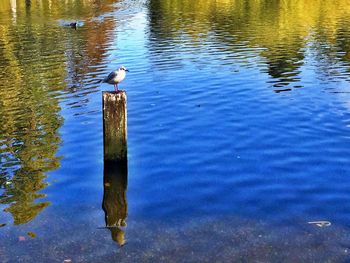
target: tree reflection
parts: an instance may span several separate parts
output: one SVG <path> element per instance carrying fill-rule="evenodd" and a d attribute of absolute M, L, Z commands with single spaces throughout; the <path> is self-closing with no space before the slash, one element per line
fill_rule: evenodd
<path fill-rule="evenodd" d="M 123 163 L 109 162 L 106 161 L 104 165 L 104 191 L 103 202 L 102 206 L 105 213 L 105 218 L 106 226 L 111 232 L 111 238 L 121 246 L 125 244 L 125 234 L 122 228 L 126 226 L 127 210 L 127 200 L 126 196 L 127 184 L 127 162 Z"/>
<path fill-rule="evenodd" d="M 217 59 L 228 65 L 236 64 L 247 65 L 247 61 L 242 61 L 242 57 L 247 56 L 245 51 L 256 52 L 257 57 L 261 58 L 260 64 L 266 67 L 259 67 L 270 76 L 272 84 L 278 86 L 288 85 L 300 79 L 300 68 L 304 62 L 309 38 L 314 36 L 316 30 L 317 40 L 323 38 L 328 46 L 335 46 L 339 54 L 339 46 L 344 53 L 349 55 L 349 47 L 346 42 L 347 38 L 338 31 L 347 32 L 344 21 L 349 21 L 350 7 L 346 0 L 319 1 L 288 0 L 284 1 L 274 0 L 250 0 L 246 1 L 234 0 L 220 0 L 216 1 L 206 0 L 193 1 L 179 0 L 166 0 L 162 1 L 152 0 L 149 2 L 150 32 L 150 48 L 151 54 L 156 64 L 176 57 L 175 64 L 181 63 L 181 59 L 190 60 L 194 63 L 198 62 L 202 66 L 210 64 L 210 60 Z M 325 54 L 321 47 L 318 51 L 332 60 L 328 47 Z M 199 54 L 211 53 L 202 60 L 198 59 Z M 327 69 L 322 67 L 322 73 L 327 74 Z M 193 52 L 200 51 L 194 55 L 187 52 Z M 187 45 L 191 45 L 190 49 L 186 49 Z M 343 60 L 349 60 L 344 55 Z M 219 50 L 214 48 L 220 46 Z M 243 56 L 238 55 L 243 52 Z"/>
<path fill-rule="evenodd" d="M 60 157 L 56 155 L 61 142 L 59 130 L 63 123 L 63 119 L 60 115 L 59 94 L 69 86 L 81 81 L 89 66 L 101 63 L 104 56 L 106 45 L 110 39 L 106 37 L 107 31 L 114 29 L 114 22 L 108 21 L 99 22 L 99 29 L 95 24 L 95 30 L 82 30 L 78 33 L 59 26 L 58 21 L 63 18 L 73 17 L 77 19 L 86 20 L 94 27 L 94 22 L 89 22 L 94 17 L 111 10 L 114 0 L 92 2 L 87 0 L 65 1 L 57 1 L 53 3 L 41 0 L 35 1 L 14 1 L 0 1 L 0 150 L 0 203 L 7 207 L 3 210 L 12 214 L 15 224 L 23 224 L 28 222 L 50 204 L 45 199 L 45 194 L 40 192 L 49 184 L 45 181 L 48 172 L 57 169 L 60 165 Z M 97 45 L 104 46 L 96 50 Z"/>
<path fill-rule="evenodd" d="M 50 41 L 36 30 L 28 29 L 21 30 L 8 27 L 0 26 L 0 42 L 3 47 L 2 51 L 4 59 L 0 62 L 2 83 L 0 87 L 0 138 L 1 146 L 0 150 L 1 166 L 1 173 L 5 179 L 0 186 L 3 191 L 0 198 L 0 203 L 10 205 L 5 210 L 13 215 L 15 225 L 27 223 L 50 203 L 37 201 L 46 195 L 36 193 L 48 185 L 43 181 L 46 177 L 45 173 L 59 167 L 59 158 L 55 155 L 60 142 L 58 130 L 64 120 L 59 115 L 59 109 L 58 101 L 55 97 L 51 96 L 45 86 L 54 85 L 51 81 L 56 79 L 52 72 L 41 72 L 41 78 L 37 77 L 39 69 L 44 65 L 49 66 L 49 62 L 42 60 L 33 60 L 29 59 L 37 48 L 38 42 L 45 41 L 51 47 L 57 46 L 54 40 Z M 26 42 L 27 49 L 19 50 L 17 37 L 25 40 L 30 38 L 34 40 Z M 44 49 L 40 49 L 35 52 L 43 52 L 48 51 L 48 46 Z"/>

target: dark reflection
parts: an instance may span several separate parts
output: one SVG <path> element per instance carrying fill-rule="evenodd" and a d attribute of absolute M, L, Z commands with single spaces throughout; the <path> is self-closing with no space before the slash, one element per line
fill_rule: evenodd
<path fill-rule="evenodd" d="M 350 66 L 350 41 L 349 37 L 350 16 L 348 15 L 339 20 L 333 30 L 327 30 L 320 24 L 315 30 L 314 36 L 315 40 L 312 44 L 310 48 L 315 58 L 315 71 L 321 80 L 326 81 L 338 81 L 341 79 L 349 80 Z"/>
<path fill-rule="evenodd" d="M 339 58 L 341 58 L 343 62 L 348 63 L 350 63 L 350 38 L 348 37 L 350 34 L 350 17 L 346 17 L 348 18 L 344 19 L 338 23 L 337 34 L 336 32 L 337 45 L 338 51 L 344 51 L 341 53 L 337 53 Z"/>
<path fill-rule="evenodd" d="M 26 10 L 27 12 L 30 11 L 31 5 L 31 0 L 25 0 Z"/>
<path fill-rule="evenodd" d="M 102 206 L 105 213 L 105 218 L 106 226 L 111 232 L 111 238 L 121 246 L 125 245 L 125 235 L 123 227 L 126 227 L 127 209 L 127 200 L 126 196 L 127 186 L 127 162 L 104 162 L 104 191 L 103 202 Z"/>

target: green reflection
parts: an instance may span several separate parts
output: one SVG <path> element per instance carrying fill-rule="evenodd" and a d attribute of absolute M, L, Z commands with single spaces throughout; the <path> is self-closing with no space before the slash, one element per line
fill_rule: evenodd
<path fill-rule="evenodd" d="M 0 25 L 0 44 L 3 59 L 0 63 L 2 83 L 0 85 L 0 119 L 1 125 L 0 129 L 1 155 L 1 172 L 2 176 L 1 187 L 4 191 L 1 196 L 0 203 L 9 205 L 4 211 L 12 213 L 15 225 L 29 222 L 43 209 L 50 203 L 38 201 L 46 195 L 36 193 L 48 185 L 43 181 L 46 177 L 45 173 L 59 167 L 59 158 L 55 155 L 60 142 L 58 130 L 64 120 L 59 115 L 60 108 L 57 99 L 49 94 L 48 86 L 55 85 L 57 79 L 64 75 L 64 68 L 54 68 L 50 71 L 44 71 L 43 68 L 52 66 L 53 59 L 32 58 L 38 52 L 50 52 L 49 47 L 57 48 L 57 43 L 52 37 L 50 40 L 50 31 L 47 35 L 41 34 L 42 28 L 26 27 L 13 29 L 11 25 Z M 21 40 L 30 40 L 25 42 L 26 48 L 21 47 Z M 39 45 L 44 41 L 46 45 Z"/>
<path fill-rule="evenodd" d="M 238 64 L 242 66 L 250 64 L 246 51 L 255 52 L 256 57 L 260 59 L 261 71 L 268 74 L 276 86 L 283 86 L 300 80 L 301 67 L 305 61 L 308 49 L 317 54 L 317 66 L 321 66 L 320 74 L 328 74 L 328 69 L 324 66 L 330 63 L 324 61 L 325 57 L 335 63 L 334 57 L 341 55 L 341 61 L 349 62 L 350 52 L 348 33 L 350 24 L 350 7 L 347 0 L 335 0 L 325 1 L 313 0 L 309 1 L 301 0 L 216 0 L 200 0 L 196 1 L 178 0 L 166 0 L 162 1 L 152 0 L 149 2 L 150 32 L 150 48 L 153 56 L 161 60 L 170 60 L 176 55 L 174 64 L 181 63 L 181 58 L 177 55 L 183 53 L 186 60 L 210 66 L 210 61 L 217 56 L 227 65 Z M 314 47 L 308 46 L 310 39 L 315 41 L 321 45 Z M 194 54 L 187 53 L 189 44 Z M 164 49 L 165 43 L 173 48 Z M 201 59 L 201 54 L 209 54 Z M 184 45 L 184 41 L 189 42 Z M 162 52 L 158 51 L 163 48 Z"/>
<path fill-rule="evenodd" d="M 113 9 L 114 0 L 92 2 L 87 0 L 58 1 L 30 0 L 23 1 L 9 0 L 0 2 L 0 138 L 0 204 L 6 205 L 4 211 L 11 213 L 16 225 L 28 223 L 50 203 L 45 200 L 45 194 L 39 192 L 49 185 L 45 181 L 48 172 L 57 169 L 60 165 L 60 157 L 56 155 L 61 142 L 59 130 L 63 123 L 63 119 L 60 115 L 61 110 L 58 97 L 62 91 L 69 92 L 77 92 L 70 87 L 79 85 L 80 89 L 84 88 L 83 79 L 88 66 L 99 64 L 104 59 L 108 38 L 108 31 L 113 29 L 115 25 L 113 21 L 94 21 L 93 18 Z M 74 31 L 61 26 L 59 20 L 70 20 L 77 19 L 85 22 L 85 26 L 80 30 Z M 96 49 L 96 45 L 103 48 Z"/>

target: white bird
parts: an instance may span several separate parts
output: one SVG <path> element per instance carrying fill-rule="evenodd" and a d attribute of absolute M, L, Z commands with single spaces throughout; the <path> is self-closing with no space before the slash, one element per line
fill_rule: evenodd
<path fill-rule="evenodd" d="M 106 77 L 101 81 L 104 83 L 106 83 L 114 85 L 116 93 L 117 91 L 118 93 L 118 84 L 124 80 L 126 76 L 126 72 L 128 72 L 130 71 L 123 66 L 120 67 L 120 68 L 112 72 Z"/>

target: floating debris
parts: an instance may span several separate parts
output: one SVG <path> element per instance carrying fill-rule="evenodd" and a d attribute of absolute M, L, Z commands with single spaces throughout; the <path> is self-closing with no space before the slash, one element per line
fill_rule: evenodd
<path fill-rule="evenodd" d="M 61 20 L 60 23 L 61 26 L 70 27 L 76 30 L 77 30 L 77 28 L 82 26 L 83 24 L 83 22 L 77 21 L 72 22 Z"/>
<path fill-rule="evenodd" d="M 36 234 L 32 232 L 28 232 L 27 235 L 32 238 L 35 238 L 37 235 Z"/>
<path fill-rule="evenodd" d="M 313 224 L 319 227 L 327 227 L 331 225 L 331 222 L 327 221 L 311 221 L 307 223 L 309 224 Z"/>
<path fill-rule="evenodd" d="M 76 31 L 78 23 L 79 22 L 72 22 L 70 23 L 66 26 L 70 26 L 70 27 L 75 29 Z"/>

